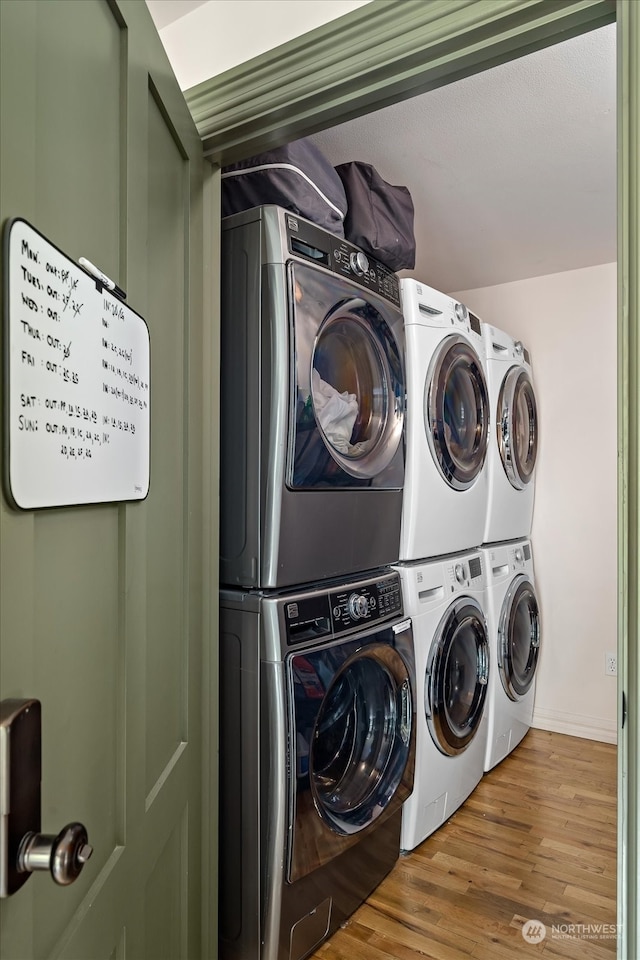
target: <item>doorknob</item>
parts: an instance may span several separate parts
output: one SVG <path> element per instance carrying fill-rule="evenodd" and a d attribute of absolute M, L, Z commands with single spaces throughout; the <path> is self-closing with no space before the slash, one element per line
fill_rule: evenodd
<path fill-rule="evenodd" d="M 17 869 L 21 873 L 49 870 L 55 882 L 61 885 L 67 885 L 75 881 L 94 849 L 89 845 L 86 829 L 81 823 L 74 822 L 65 826 L 57 836 L 28 833 L 22 838 L 17 857 Z"/>
<path fill-rule="evenodd" d="M 57 836 L 40 833 L 41 821 L 41 703 L 34 699 L 1 701 L 0 707 L 0 898 L 16 893 L 33 872 L 47 870 L 57 884 L 68 885 L 77 878 L 93 851 L 89 844 L 86 829 L 82 824 L 74 822 L 65 826 Z"/>

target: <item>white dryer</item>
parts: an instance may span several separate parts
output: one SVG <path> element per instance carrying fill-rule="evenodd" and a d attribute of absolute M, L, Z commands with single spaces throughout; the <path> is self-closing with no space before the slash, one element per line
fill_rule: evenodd
<path fill-rule="evenodd" d="M 488 379 L 492 427 L 487 458 L 489 491 L 483 543 L 492 543 L 530 536 L 534 502 L 534 475 L 538 446 L 538 419 L 530 356 L 523 344 L 496 327 L 483 323 L 482 328 Z"/>
<path fill-rule="evenodd" d="M 489 770 L 506 757 L 521 741 L 531 726 L 534 704 L 536 671 L 539 657 L 541 633 L 540 616 L 534 581 L 532 548 L 529 540 L 493 545 L 482 549 L 487 581 L 487 614 L 490 642 L 490 668 L 487 741 L 485 771 Z"/>
<path fill-rule="evenodd" d="M 484 612 L 485 580 L 481 551 L 446 558 L 397 566 L 402 580 L 405 608 L 413 623 L 416 675 L 416 749 L 413 793 L 405 802 L 402 816 L 401 849 L 412 850 L 450 817 L 473 791 L 483 776 L 487 734 L 486 715 L 489 663 L 488 630 Z"/>
<path fill-rule="evenodd" d="M 405 322 L 407 382 L 406 465 L 401 528 L 400 561 L 409 561 L 445 555 L 479 546 L 482 542 L 488 493 L 486 462 L 489 431 L 489 400 L 480 320 L 450 297 L 412 279 L 402 279 L 401 296 Z"/>

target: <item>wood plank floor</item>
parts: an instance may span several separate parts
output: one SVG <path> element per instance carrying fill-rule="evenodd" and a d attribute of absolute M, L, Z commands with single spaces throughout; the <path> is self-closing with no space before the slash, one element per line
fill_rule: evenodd
<path fill-rule="evenodd" d="M 532 729 L 516 750 L 486 776 L 460 810 L 412 853 L 402 857 L 367 902 L 314 955 L 313 960 L 469 960 L 524 960 L 541 956 L 550 960 L 611 960 L 615 959 L 616 886 L 616 746 Z M 524 941 L 523 927 L 529 919 L 546 925 L 547 936 L 538 942 Z M 570 932 L 560 925 L 584 925 L 588 928 Z M 594 925 L 615 925 L 601 936 Z"/>

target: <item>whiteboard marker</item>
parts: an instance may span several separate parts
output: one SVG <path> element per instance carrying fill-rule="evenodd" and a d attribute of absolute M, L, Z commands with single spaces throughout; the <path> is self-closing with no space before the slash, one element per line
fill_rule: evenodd
<path fill-rule="evenodd" d="M 91 275 L 98 280 L 109 290 L 121 299 L 126 299 L 126 293 L 92 263 L 84 257 L 79 257 L 79 264 Z"/>

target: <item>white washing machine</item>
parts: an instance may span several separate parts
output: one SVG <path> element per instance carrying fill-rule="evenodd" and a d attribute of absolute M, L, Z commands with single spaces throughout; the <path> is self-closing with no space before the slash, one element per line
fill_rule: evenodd
<path fill-rule="evenodd" d="M 492 543 L 530 536 L 534 503 L 534 475 L 538 446 L 538 419 L 530 356 L 523 344 L 496 327 L 483 323 L 482 328 L 486 361 L 492 425 L 487 460 L 489 490 L 483 543 Z"/>
<path fill-rule="evenodd" d="M 487 735 L 486 712 L 489 664 L 488 630 L 484 612 L 485 580 L 481 551 L 446 558 L 397 566 L 402 579 L 405 608 L 413 623 L 416 675 L 416 744 L 414 792 L 404 804 L 402 818 L 401 849 L 412 850 L 449 818 L 473 791 L 483 777 Z"/>
<path fill-rule="evenodd" d="M 480 320 L 452 298 L 412 279 L 402 279 L 401 298 L 405 320 L 407 387 L 406 465 L 401 528 L 400 561 L 409 561 L 445 555 L 477 547 L 482 543 L 488 492 L 486 461 L 489 432 L 489 400 Z"/>
<path fill-rule="evenodd" d="M 541 633 L 539 606 L 535 588 L 532 550 L 530 540 L 493 545 L 482 549 L 487 581 L 487 614 L 490 642 L 490 655 L 488 721 L 485 770 L 489 770 L 506 757 L 521 741 L 531 726 L 534 706 L 536 671 L 539 657 Z"/>

